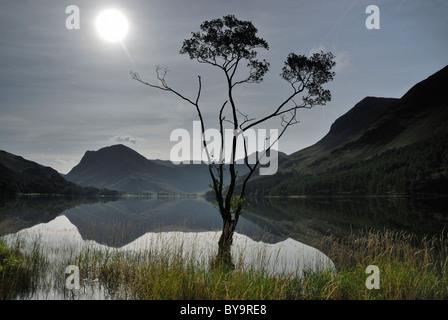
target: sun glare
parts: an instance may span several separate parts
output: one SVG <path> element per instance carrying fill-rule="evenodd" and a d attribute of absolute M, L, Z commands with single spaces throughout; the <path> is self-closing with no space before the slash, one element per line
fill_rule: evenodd
<path fill-rule="evenodd" d="M 98 17 L 96 21 L 96 27 L 101 37 L 106 40 L 110 42 L 117 42 L 122 40 L 126 34 L 128 29 L 128 23 L 127 19 L 120 11 L 113 9 L 109 9 L 101 12 Z"/>

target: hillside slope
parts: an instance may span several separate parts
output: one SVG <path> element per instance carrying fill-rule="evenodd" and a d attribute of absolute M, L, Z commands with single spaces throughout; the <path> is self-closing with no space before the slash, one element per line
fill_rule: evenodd
<path fill-rule="evenodd" d="M 200 192 L 207 189 L 210 177 L 209 176 L 207 167 L 203 165 L 194 165 L 187 167 L 184 165 L 173 165 L 170 161 L 154 160 L 148 160 L 137 152 L 123 145 L 114 145 L 94 151 L 87 151 L 78 165 L 73 168 L 65 177 L 70 181 L 75 182 L 83 186 L 91 186 L 109 188 L 121 191 L 135 193 L 167 193 Z"/>
<path fill-rule="evenodd" d="M 309 194 L 385 194 L 448 193 L 448 104 L 445 91 L 448 84 L 448 66 L 414 86 L 401 99 L 366 98 L 334 123 L 329 132 L 321 141 L 310 147 L 289 155 L 281 164 L 276 175 L 269 177 L 260 177 L 253 181 L 249 187 L 249 192 L 253 194 L 288 195 Z M 371 121 L 356 121 L 361 118 L 358 113 L 365 115 Z"/>
<path fill-rule="evenodd" d="M 101 193 L 114 193 L 106 190 L 99 190 L 95 188 L 83 188 L 65 179 L 55 170 L 49 167 L 46 167 L 29 160 L 24 159 L 23 157 L 12 154 L 5 151 L 0 151 L 0 196 L 12 196 L 17 193 L 37 193 L 54 194 L 77 195 L 93 195 Z"/>
<path fill-rule="evenodd" d="M 124 192 L 133 193 L 203 193 L 210 190 L 211 177 L 210 177 L 208 165 L 204 164 L 180 164 L 176 165 L 167 160 L 153 160 L 145 158 L 137 152 L 126 146 L 120 144 L 102 148 L 96 151 L 87 151 L 78 165 L 73 168 L 66 176 L 68 180 L 84 186 L 93 186 L 99 188 L 107 188 Z M 237 163 L 235 166 L 240 175 L 244 175 L 248 170 L 246 165 Z M 226 167 L 223 181 L 226 185 L 230 178 Z M 278 158 L 286 156 L 284 153 L 278 152 Z"/>
<path fill-rule="evenodd" d="M 339 164 L 337 161 L 329 161 L 333 153 L 355 138 L 367 127 L 381 115 L 383 114 L 388 107 L 399 99 L 388 98 L 366 97 L 333 123 L 328 133 L 319 141 L 315 144 L 309 147 L 294 153 L 283 159 L 279 167 L 279 172 L 283 172 L 292 170 L 301 173 L 315 173 L 324 171 L 330 167 Z M 357 158 L 355 152 L 348 156 L 355 162 Z"/>

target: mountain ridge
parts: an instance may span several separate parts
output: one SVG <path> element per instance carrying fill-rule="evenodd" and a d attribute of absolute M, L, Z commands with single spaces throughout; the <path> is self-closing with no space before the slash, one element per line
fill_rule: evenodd
<path fill-rule="evenodd" d="M 210 190 L 209 185 L 211 181 L 208 165 L 204 163 L 198 164 L 174 164 L 168 160 L 156 160 L 148 159 L 141 155 L 136 151 L 122 144 L 118 144 L 102 148 L 96 151 L 87 151 L 78 165 L 73 168 L 66 176 L 68 180 L 84 186 L 93 186 L 103 188 L 109 188 L 123 192 L 132 193 L 169 193 L 173 194 L 198 193 L 203 194 Z M 248 170 L 247 165 L 237 163 L 235 165 L 240 175 L 244 175 Z M 279 151 L 278 159 L 287 155 Z M 224 183 L 226 183 L 229 179 L 226 175 Z"/>
<path fill-rule="evenodd" d="M 109 187 L 122 191 L 140 193 L 150 193 L 157 192 L 176 193 L 180 191 L 165 184 L 153 175 L 154 168 L 162 166 L 159 164 L 152 163 L 147 159 L 134 150 L 121 144 L 118 144 L 102 148 L 96 151 L 86 151 L 79 164 L 74 167 L 66 176 L 68 180 L 84 186 L 90 185 L 100 187 Z"/>
<path fill-rule="evenodd" d="M 151 160 L 146 158 L 134 150 L 122 144 L 118 144 L 102 148 L 96 151 L 87 151 L 78 165 L 73 168 L 66 176 L 69 181 L 72 181 L 84 186 L 91 185 L 98 187 L 103 187 L 112 188 L 120 191 L 134 193 L 200 193 L 205 191 L 208 187 L 210 177 L 208 171 L 208 167 L 204 165 L 194 165 L 188 167 L 182 164 L 174 165 L 170 161 L 160 160 Z"/>
<path fill-rule="evenodd" d="M 448 193 L 448 124 L 448 105 L 445 92 L 448 81 L 448 65 L 437 72 L 413 86 L 400 99 L 384 100 L 388 105 L 384 106 L 384 111 L 372 114 L 372 121 L 358 132 L 353 131 L 350 137 L 338 123 L 348 123 L 347 119 L 365 99 L 361 101 L 353 108 L 334 122 L 328 134 L 316 144 L 291 154 L 283 160 L 276 175 L 269 177 L 259 177 L 251 182 L 247 189 L 250 194 L 278 195 L 369 194 L 444 194 Z M 339 134 L 336 139 L 332 136 L 335 132 Z M 378 102 L 383 98 L 372 98 Z"/>
<path fill-rule="evenodd" d="M 331 126 L 329 131 L 323 138 L 313 145 L 295 152 L 286 157 L 281 163 L 279 167 L 279 171 L 285 170 L 288 171 L 293 167 L 295 172 L 308 173 L 312 173 L 319 172 L 327 168 L 322 169 L 318 168 L 318 163 L 327 160 L 333 152 L 339 148 L 343 147 L 349 140 L 357 135 L 388 109 L 387 108 L 399 99 L 393 98 L 373 97 L 371 96 L 363 99 L 347 112 L 335 120 Z M 328 165 L 333 167 L 333 164 Z"/>
<path fill-rule="evenodd" d="M 87 195 L 110 194 L 116 194 L 110 190 L 100 190 L 96 188 L 84 188 L 72 182 L 68 181 L 53 168 L 41 165 L 37 163 L 26 159 L 20 156 L 1 150 L 0 151 L 0 196 L 13 196 L 18 193 L 62 194 L 67 195 Z"/>

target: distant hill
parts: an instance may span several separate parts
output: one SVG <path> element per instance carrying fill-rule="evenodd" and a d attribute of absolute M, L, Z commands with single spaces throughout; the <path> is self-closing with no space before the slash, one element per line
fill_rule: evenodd
<path fill-rule="evenodd" d="M 281 161 L 278 174 L 268 177 L 260 177 L 250 183 L 247 190 L 252 194 L 274 195 L 333 194 L 415 194 L 426 193 L 448 194 L 448 101 L 446 97 L 446 90 L 448 83 L 448 66 L 413 87 L 401 99 L 378 98 L 368 97 L 359 102 L 355 107 L 335 121 L 327 135 L 314 145 L 289 155 Z"/>
<path fill-rule="evenodd" d="M 107 188 L 132 193 L 203 193 L 210 190 L 209 186 L 211 179 L 209 172 L 208 165 L 204 164 L 181 164 L 175 165 L 171 161 L 163 160 L 153 160 L 145 158 L 137 152 L 126 146 L 120 144 L 102 148 L 96 151 L 87 151 L 78 165 L 73 168 L 66 176 L 68 180 L 84 186 L 94 186 L 98 188 Z M 237 164 L 237 169 L 241 175 L 247 172 L 247 167 L 241 164 Z M 286 155 L 282 153 L 279 153 L 279 157 Z"/>
<path fill-rule="evenodd" d="M 77 195 L 95 195 L 101 193 L 114 193 L 108 190 L 99 190 L 96 188 L 84 188 L 66 180 L 55 170 L 49 167 L 46 167 L 29 160 L 24 159 L 23 157 L 12 154 L 5 151 L 0 151 L 0 196 L 11 196 L 17 193 L 37 193 L 54 194 Z"/>
<path fill-rule="evenodd" d="M 83 186 L 94 186 L 100 188 L 109 188 L 126 192 L 135 193 L 186 193 L 201 192 L 207 190 L 210 179 L 208 171 L 208 167 L 204 165 L 174 165 L 170 161 L 158 160 L 149 160 L 130 148 L 120 144 L 103 148 L 96 151 L 87 151 L 78 165 L 73 168 L 65 177 L 70 181 L 75 182 Z"/>
<path fill-rule="evenodd" d="M 399 99 L 389 98 L 366 97 L 346 113 L 335 121 L 330 128 L 330 131 L 319 141 L 313 145 L 300 151 L 294 153 L 283 159 L 280 165 L 279 171 L 287 171 L 291 170 L 302 173 L 315 173 L 324 171 L 330 167 L 339 164 L 332 156 L 334 152 L 356 137 L 383 114 L 390 105 Z M 357 160 L 355 154 L 345 155 Z"/>

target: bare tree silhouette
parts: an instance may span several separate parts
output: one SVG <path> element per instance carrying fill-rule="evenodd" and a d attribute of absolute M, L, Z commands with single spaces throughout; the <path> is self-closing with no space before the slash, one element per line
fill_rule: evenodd
<path fill-rule="evenodd" d="M 331 100 L 331 92 L 321 87 L 326 83 L 333 80 L 335 73 L 331 71 L 335 64 L 333 53 L 315 53 L 309 57 L 292 53 L 288 55 L 280 75 L 291 87 L 291 94 L 269 113 L 258 117 L 251 117 L 238 109 L 234 97 L 234 91 L 240 85 L 250 83 L 260 83 L 269 69 L 269 63 L 265 60 L 257 60 L 257 50 L 262 49 L 269 50 L 268 42 L 256 35 L 258 31 L 250 21 L 241 21 L 231 14 L 222 18 L 203 22 L 198 32 L 193 32 L 191 38 L 184 41 L 179 54 L 188 54 L 190 58 L 202 64 L 206 64 L 219 69 L 224 73 L 227 84 L 227 98 L 220 107 L 218 117 L 221 136 L 221 146 L 224 146 L 224 122 L 230 123 L 235 132 L 242 133 L 273 118 L 280 118 L 281 127 L 277 140 L 281 138 L 289 126 L 298 123 L 297 110 L 322 105 Z M 247 161 L 248 154 L 244 138 L 245 163 L 249 172 L 241 178 L 235 168 L 235 160 L 237 144 L 237 133 L 233 137 L 231 159 L 226 159 L 230 164 L 226 173 L 224 167 L 225 163 L 222 151 L 218 161 L 209 161 L 209 172 L 212 180 L 211 187 L 214 191 L 215 199 L 214 203 L 220 212 L 223 221 L 222 232 L 219 241 L 218 252 L 215 262 L 219 265 L 233 266 L 231 256 L 231 249 L 234 232 L 243 209 L 246 205 L 245 194 L 246 185 L 259 165 L 261 157 L 257 157 L 256 162 L 251 164 Z M 147 86 L 173 93 L 196 108 L 204 135 L 206 128 L 200 106 L 200 101 L 202 90 L 202 78 L 198 75 L 198 87 L 196 97 L 189 98 L 169 86 L 167 80 L 168 68 L 156 67 L 157 84 L 152 84 L 141 79 L 137 72 L 130 71 L 133 79 Z M 224 186 L 224 173 L 231 175 L 229 185 Z M 276 141 L 270 141 L 265 149 L 267 153 Z M 204 148 L 210 160 L 206 140 L 203 139 Z M 229 119 L 224 114 L 225 108 L 230 108 Z M 245 76 L 241 77 L 241 73 L 236 71 L 243 68 Z M 301 102 L 294 100 L 301 95 Z"/>

